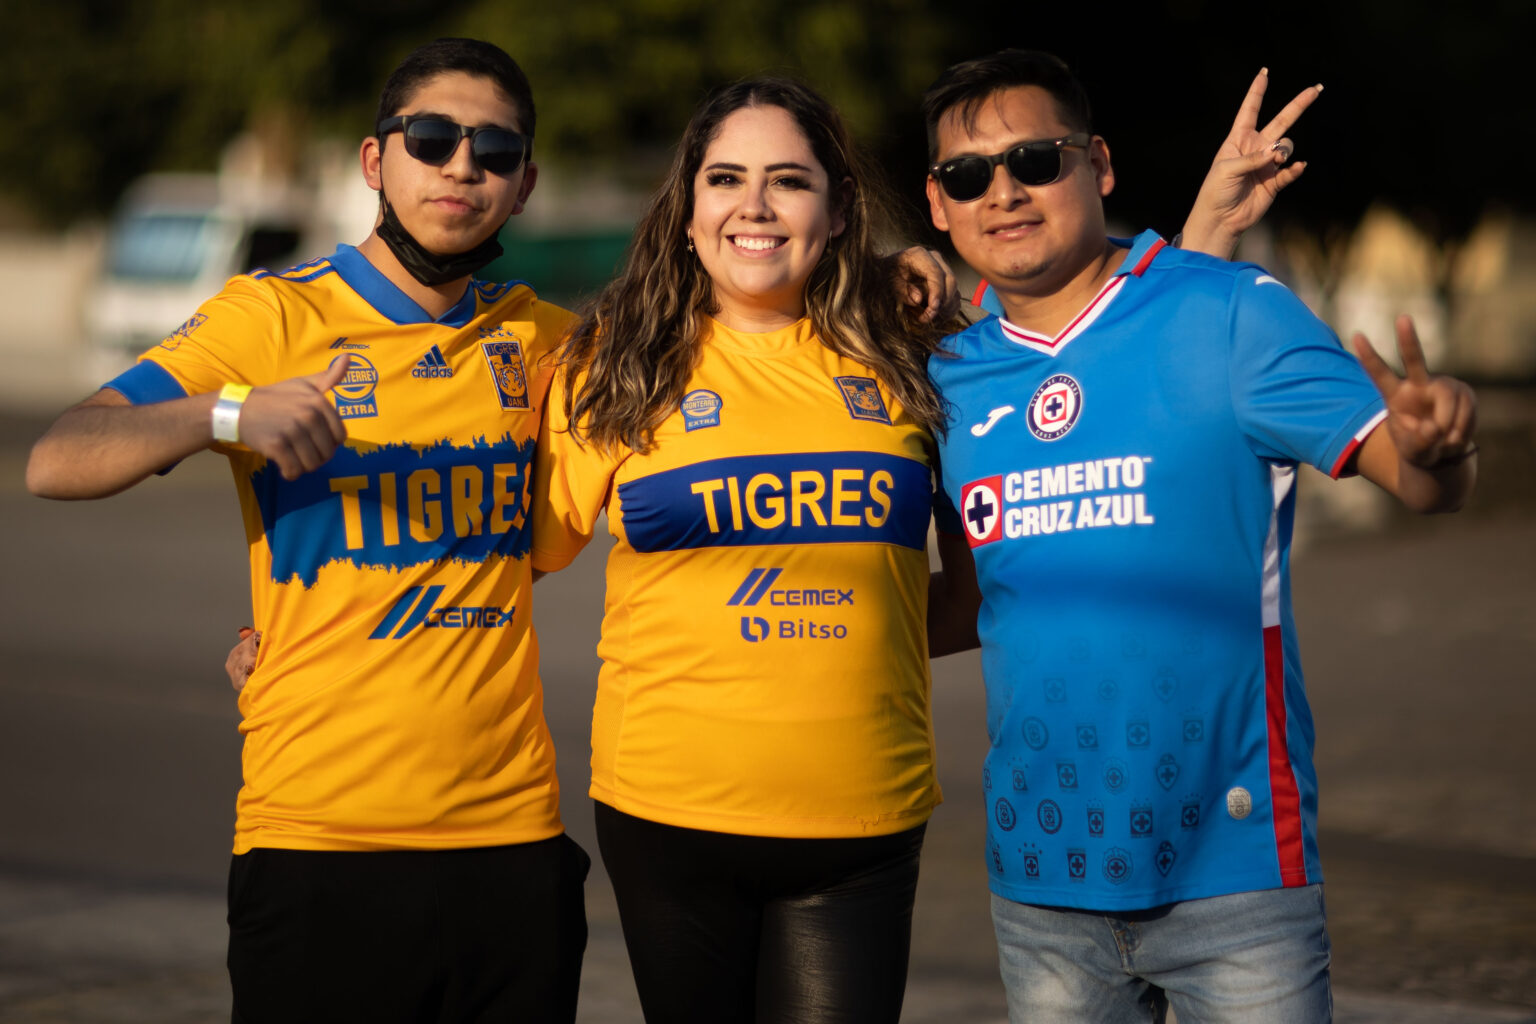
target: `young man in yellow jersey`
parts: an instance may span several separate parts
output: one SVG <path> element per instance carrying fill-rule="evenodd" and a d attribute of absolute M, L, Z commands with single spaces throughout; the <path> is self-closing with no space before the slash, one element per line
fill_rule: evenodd
<path fill-rule="evenodd" d="M 253 613 L 265 633 L 256 667 L 242 693 L 243 772 L 230 881 L 230 966 L 236 1021 L 573 1020 L 586 932 L 581 888 L 590 861 L 561 828 L 553 746 L 544 720 L 530 613 L 528 475 L 548 381 L 541 364 L 570 319 L 523 284 L 488 284 L 471 276 L 500 252 L 496 232 L 525 205 L 538 173 L 531 159 L 535 107 L 526 77 L 506 53 L 485 42 L 445 38 L 413 51 L 386 81 L 374 134 L 361 144 L 361 172 L 382 198 L 379 224 L 362 244 L 283 272 L 239 275 L 137 365 L 61 417 L 32 451 L 27 484 L 37 495 L 66 499 L 110 496 L 206 447 L 228 456 L 235 477 L 250 545 Z"/>

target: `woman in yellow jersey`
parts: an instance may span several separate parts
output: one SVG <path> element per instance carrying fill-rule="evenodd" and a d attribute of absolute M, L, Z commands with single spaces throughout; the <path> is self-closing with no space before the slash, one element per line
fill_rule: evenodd
<path fill-rule="evenodd" d="M 837 114 L 824 100 L 796 82 L 760 78 L 721 89 L 689 123 L 668 177 L 639 224 L 627 267 L 574 330 L 550 405 L 535 474 L 534 567 L 556 571 L 578 554 L 604 510 L 617 541 L 610 557 L 593 732 L 593 784 L 599 841 L 616 894 L 642 1006 L 649 1021 L 895 1021 L 903 994 L 923 823 L 941 798 L 934 770 L 924 618 L 929 573 L 925 548 L 932 496 L 932 436 L 943 418 L 925 363 L 946 325 L 923 322 L 893 301 L 896 269 L 875 257 L 878 202 Z"/>

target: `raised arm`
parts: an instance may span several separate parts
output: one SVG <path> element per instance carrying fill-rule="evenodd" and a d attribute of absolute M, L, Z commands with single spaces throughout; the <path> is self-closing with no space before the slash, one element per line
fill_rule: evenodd
<path fill-rule="evenodd" d="M 212 411 L 218 395 L 211 393 L 134 406 L 116 390 L 104 389 L 64 413 L 34 445 L 27 466 L 27 486 L 37 496 L 59 499 L 102 498 L 125 490 L 152 474 L 213 444 Z M 238 414 L 239 442 L 273 461 L 285 479 L 291 480 L 322 465 L 346 437 L 345 427 L 325 393 L 345 377 L 350 358 L 342 355 L 324 371 L 252 389 Z"/>
<path fill-rule="evenodd" d="M 1304 89 L 1261 130 L 1257 128 L 1259 113 L 1268 84 L 1268 69 L 1261 69 L 1249 88 L 1228 135 L 1219 148 L 1182 231 L 1182 248 L 1230 259 L 1242 233 L 1262 218 L 1280 191 L 1301 176 L 1307 166 L 1304 161 L 1287 164 L 1295 146 L 1285 135 L 1323 90 L 1322 84 Z"/>
<path fill-rule="evenodd" d="M 1474 489 L 1477 473 L 1477 447 L 1473 440 L 1476 423 L 1476 396 L 1470 387 L 1459 379 L 1429 374 L 1411 317 L 1403 315 L 1395 323 L 1405 374 L 1400 378 L 1377 354 L 1363 334 L 1355 334 L 1353 341 L 1360 360 L 1387 402 L 1388 417 L 1362 444 L 1355 464 L 1360 474 L 1399 498 L 1411 510 L 1427 513 L 1454 511 L 1461 507 Z"/>

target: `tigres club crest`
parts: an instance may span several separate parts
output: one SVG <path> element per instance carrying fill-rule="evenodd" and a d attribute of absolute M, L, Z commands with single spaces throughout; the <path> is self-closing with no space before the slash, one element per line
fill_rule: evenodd
<path fill-rule="evenodd" d="M 851 376 L 833 378 L 842 392 L 851 416 L 856 419 L 867 420 L 889 425 L 891 421 L 875 380 L 870 378 Z"/>
<path fill-rule="evenodd" d="M 508 336 L 502 327 L 489 331 L 482 330 L 482 336 L 501 337 L 507 340 L 482 341 L 482 348 L 495 385 L 501 407 L 506 410 L 526 410 L 530 408 L 528 382 L 521 342 Z"/>

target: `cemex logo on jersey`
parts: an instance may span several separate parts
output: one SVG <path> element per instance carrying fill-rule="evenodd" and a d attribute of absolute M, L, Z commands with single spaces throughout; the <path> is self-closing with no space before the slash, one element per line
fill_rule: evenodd
<path fill-rule="evenodd" d="M 1152 458 L 1130 455 L 1035 467 L 979 479 L 962 485 L 959 510 L 969 545 L 974 548 L 1005 538 L 1011 540 L 1065 533 L 1077 530 L 1153 525 L 1156 521 L 1149 509 L 1144 487 Z"/>
<path fill-rule="evenodd" d="M 447 363 L 438 345 L 434 344 L 417 362 L 410 373 L 412 377 L 424 379 L 441 378 L 452 378 L 453 370 Z"/>
<path fill-rule="evenodd" d="M 770 605 L 787 606 L 812 606 L 854 604 L 853 591 L 834 588 L 810 589 L 770 589 L 783 573 L 781 568 L 762 569 L 754 567 L 728 601 L 728 606 L 757 606 L 766 596 Z"/>
<path fill-rule="evenodd" d="M 515 612 L 515 605 L 503 609 L 493 606 L 453 606 L 437 607 L 436 603 L 444 588 L 441 584 L 425 588 L 417 586 L 406 591 L 387 612 L 370 635 L 369 639 L 401 639 L 416 628 L 477 629 L 503 628 L 511 625 Z"/>
<path fill-rule="evenodd" d="M 727 602 L 727 606 L 755 607 L 764 604 L 782 607 L 816 607 L 833 605 L 854 604 L 853 590 L 836 588 L 773 588 L 784 571 L 780 568 L 753 568 Z M 773 622 L 759 616 L 741 616 L 740 632 L 743 639 L 753 643 L 762 642 L 775 635 L 783 639 L 844 639 L 847 635 L 847 626 L 839 624 L 820 623 L 811 619 L 783 619 Z"/>

